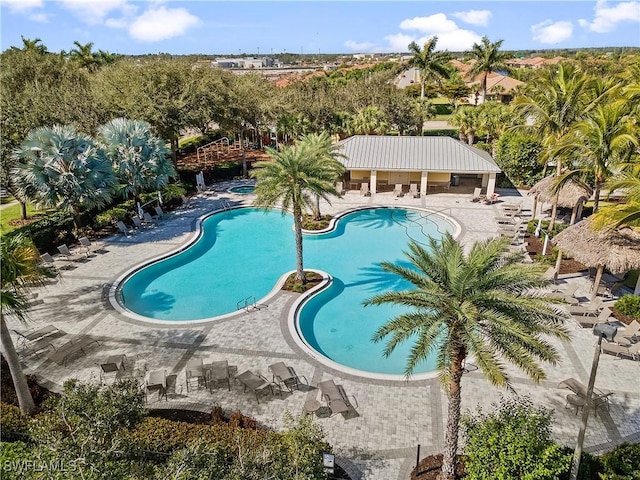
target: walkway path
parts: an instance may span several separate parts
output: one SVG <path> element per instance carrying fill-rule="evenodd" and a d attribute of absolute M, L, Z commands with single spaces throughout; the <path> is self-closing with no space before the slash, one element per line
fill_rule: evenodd
<path fill-rule="evenodd" d="M 230 411 L 238 409 L 275 428 L 282 427 L 284 410 L 301 413 L 305 400 L 319 397 L 317 389 L 261 398 L 260 404 L 236 384 L 229 393 L 226 388 L 217 388 L 210 394 L 204 390 L 186 392 L 184 366 L 194 356 L 215 360 L 227 359 L 235 372 L 249 369 L 267 376 L 267 365 L 283 360 L 313 384 L 332 377 L 358 400 L 357 416 L 317 418 L 338 455 L 338 460 L 354 478 L 381 479 L 406 479 L 415 461 L 415 447 L 420 443 L 423 455 L 442 451 L 446 417 L 446 401 L 436 379 L 413 381 L 377 381 L 333 371 L 304 354 L 289 337 L 287 322 L 288 309 L 299 295 L 283 291 L 271 299 L 267 308 L 203 324 L 181 326 L 141 323 L 119 314 L 108 302 L 105 295 L 111 283 L 133 265 L 178 247 L 192 235 L 196 218 L 216 208 L 222 200 L 249 203 L 251 196 L 224 194 L 218 197 L 201 199 L 195 208 L 170 213 L 158 226 L 130 237 L 114 236 L 104 242 L 105 253 L 98 253 L 85 263 L 78 263 L 77 268 L 63 272 L 59 282 L 41 289 L 31 314 L 31 322 L 34 327 L 52 323 L 70 334 L 89 334 L 98 338 L 102 344 L 64 366 L 48 361 L 45 356 L 25 361 L 28 372 L 35 372 L 50 388 L 59 389 L 67 378 L 98 381 L 98 363 L 112 353 L 127 353 L 127 375 L 143 375 L 145 369 L 167 369 L 172 383 L 168 401 L 151 399 L 150 407 L 178 407 L 195 405 L 209 410 L 215 403 Z M 599 452 L 623 441 L 640 441 L 640 394 L 638 363 L 602 355 L 596 386 L 614 391 L 610 409 L 590 418 L 585 444 L 588 451 Z M 558 389 L 557 384 L 565 378 L 574 377 L 586 383 L 593 353 L 594 338 L 589 330 L 582 329 L 571 323 L 571 344 L 557 344 L 563 360 L 556 366 L 547 368 L 548 380 L 535 386 L 514 368 L 509 368 L 517 394 L 530 395 L 535 403 L 555 410 L 553 436 L 568 447 L 574 445 L 581 418 L 565 407 L 566 390 Z M 497 228 L 493 218 L 499 207 L 469 202 L 470 195 L 439 194 L 417 199 L 380 194 L 367 199 L 354 192 L 335 202 L 333 208 L 323 203 L 322 212 L 337 212 L 361 205 L 405 205 L 426 207 L 452 215 L 463 227 L 462 237 L 466 243 L 495 235 Z M 488 405 L 504 393 L 491 386 L 477 371 L 463 377 L 463 410 Z M 589 284 L 585 278 L 578 277 L 565 280 L 578 282 L 584 295 Z M 502 191 L 504 200 L 521 201 Z"/>

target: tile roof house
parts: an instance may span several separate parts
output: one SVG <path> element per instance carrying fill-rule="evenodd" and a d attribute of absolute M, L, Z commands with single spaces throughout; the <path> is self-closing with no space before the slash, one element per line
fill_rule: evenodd
<path fill-rule="evenodd" d="M 388 190 L 399 184 L 403 185 L 403 191 L 408 191 L 411 184 L 419 184 L 419 192 L 424 196 L 429 191 L 448 190 L 457 183 L 453 177 L 469 179 L 478 186 L 486 187 L 488 196 L 494 193 L 496 174 L 501 171 L 488 153 L 449 137 L 421 136 L 378 136 L 356 135 L 338 142 L 342 154 L 346 156 L 341 161 L 347 170 L 347 185 L 350 190 L 358 190 L 365 182 L 372 193 Z"/>

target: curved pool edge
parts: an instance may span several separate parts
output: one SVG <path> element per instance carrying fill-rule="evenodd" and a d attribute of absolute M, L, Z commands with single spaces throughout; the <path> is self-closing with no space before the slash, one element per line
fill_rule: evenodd
<path fill-rule="evenodd" d="M 345 216 L 358 211 L 373 209 L 387 209 L 410 210 L 428 212 L 450 223 L 454 228 L 452 235 L 456 240 L 461 235 L 462 231 L 462 225 L 450 215 L 446 215 L 440 211 L 435 211 L 428 208 L 419 207 L 407 205 L 396 205 L 392 206 L 380 205 L 368 205 L 364 206 L 351 208 L 338 213 L 329 221 L 329 224 L 326 228 L 318 230 L 310 230 L 304 229 L 302 230 L 303 234 L 311 236 L 316 235 L 321 235 L 332 232 L 337 228 L 338 221 Z"/>
<path fill-rule="evenodd" d="M 108 295 L 109 303 L 118 313 L 128 318 L 148 324 L 178 327 L 193 327 L 191 326 L 229 318 L 247 313 L 244 309 L 233 311 L 217 316 L 193 320 L 166 320 L 156 319 L 138 314 L 126 308 L 120 301 L 120 288 L 128 278 L 140 270 L 154 263 L 171 257 L 180 253 L 189 248 L 199 240 L 203 233 L 203 222 L 210 216 L 227 211 L 253 207 L 245 205 L 239 205 L 227 209 L 219 208 L 202 215 L 196 219 L 195 230 L 191 236 L 180 246 L 156 256 L 144 260 L 130 267 L 111 284 Z M 264 304 L 278 293 L 284 284 L 288 275 L 286 273 L 279 277 L 274 286 L 267 294 L 255 302 L 256 305 Z"/>
<path fill-rule="evenodd" d="M 298 348 L 299 348 L 308 356 L 323 366 L 345 374 L 365 379 L 381 380 L 407 383 L 408 382 L 437 378 L 437 372 L 426 372 L 413 375 L 408 378 L 404 375 L 396 374 L 386 374 L 361 370 L 346 366 L 336 362 L 321 354 L 308 344 L 301 332 L 299 324 L 300 312 L 304 307 L 307 302 L 330 286 L 333 281 L 333 277 L 328 273 L 321 270 L 313 269 L 305 269 L 305 271 L 311 271 L 320 274 L 323 278 L 320 284 L 305 292 L 295 301 L 289 310 L 287 318 L 288 333 Z M 296 272 L 295 270 L 286 273 L 286 276 Z"/>

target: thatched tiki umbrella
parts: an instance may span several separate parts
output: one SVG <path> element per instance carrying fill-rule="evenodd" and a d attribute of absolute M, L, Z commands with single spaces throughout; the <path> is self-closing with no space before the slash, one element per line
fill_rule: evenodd
<path fill-rule="evenodd" d="M 589 267 L 597 267 L 597 272 L 590 298 L 595 298 L 605 265 L 613 274 L 621 274 L 633 269 L 640 269 L 640 232 L 628 227 L 612 231 L 605 229 L 599 231 L 593 228 L 591 218 L 578 223 L 568 228 L 554 237 L 553 241 L 559 249 L 570 253 L 573 258 Z M 640 294 L 640 277 L 634 291 L 636 295 Z"/>
<path fill-rule="evenodd" d="M 576 218 L 580 218 L 583 205 L 592 196 L 592 189 L 585 184 L 577 180 L 573 179 L 569 181 L 557 192 L 555 186 L 559 177 L 552 175 L 542 179 L 538 182 L 529 190 L 528 195 L 534 195 L 533 214 L 533 219 L 536 219 L 536 212 L 538 203 L 553 203 L 557 194 L 557 206 L 567 208 L 572 208 L 572 215 L 570 225 L 574 225 Z M 550 231 L 555 223 L 555 218 L 551 218 Z"/>

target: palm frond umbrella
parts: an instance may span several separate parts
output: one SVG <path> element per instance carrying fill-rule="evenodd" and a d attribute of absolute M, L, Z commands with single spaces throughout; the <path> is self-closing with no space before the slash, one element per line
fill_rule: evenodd
<path fill-rule="evenodd" d="M 633 269 L 640 269 L 640 231 L 627 227 L 611 231 L 607 229 L 595 230 L 591 217 L 569 227 L 554 237 L 552 241 L 560 250 L 570 253 L 573 258 L 587 266 L 597 268 L 596 276 L 592 290 L 591 299 L 595 298 L 604 268 L 607 267 L 613 274 L 621 274 Z M 635 289 L 636 294 L 640 293 L 640 278 Z"/>
<path fill-rule="evenodd" d="M 553 203 L 555 196 L 558 195 L 557 206 L 567 208 L 572 208 L 572 215 L 570 225 L 575 224 L 576 218 L 580 216 L 582 207 L 586 201 L 590 198 L 593 192 L 589 186 L 576 179 L 572 179 L 566 182 L 558 192 L 555 187 L 558 177 L 553 175 L 544 178 L 538 182 L 529 190 L 528 195 L 534 195 L 533 216 L 535 220 L 538 203 Z"/>

